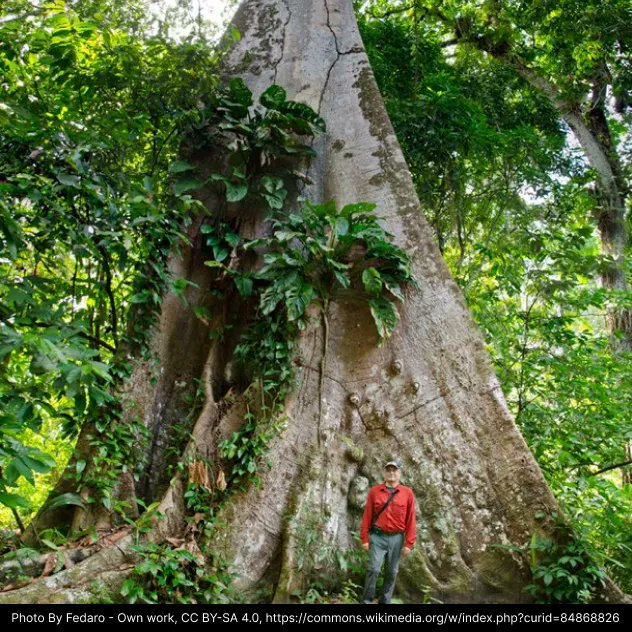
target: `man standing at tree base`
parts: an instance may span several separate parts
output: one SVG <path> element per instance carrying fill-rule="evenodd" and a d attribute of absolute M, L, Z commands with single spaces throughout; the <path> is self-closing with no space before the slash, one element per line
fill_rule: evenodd
<path fill-rule="evenodd" d="M 369 561 L 364 590 L 361 601 L 365 603 L 372 603 L 375 593 L 377 579 L 384 559 L 386 561 L 385 578 L 379 603 L 389 604 L 394 590 L 402 547 L 404 556 L 409 556 L 415 541 L 416 529 L 414 496 L 411 489 L 399 484 L 400 468 L 398 462 L 390 461 L 385 465 L 385 482 L 370 488 L 361 524 L 360 536 L 363 547 L 369 554 Z"/>

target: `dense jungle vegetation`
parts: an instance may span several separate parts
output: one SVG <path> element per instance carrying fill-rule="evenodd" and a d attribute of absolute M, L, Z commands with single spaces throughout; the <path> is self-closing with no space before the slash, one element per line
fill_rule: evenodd
<path fill-rule="evenodd" d="M 629 184 L 632 167 L 632 10 L 627 0 L 425 0 L 395 1 L 356 2 L 360 28 L 369 57 L 436 241 L 482 332 L 513 415 L 582 546 L 627 591 L 632 590 L 632 451 L 632 311 Z M 220 43 L 202 17 L 182 4 L 160 15 L 146 12 L 142 0 L 125 2 L 81 0 L 6 0 L 0 7 L 0 517 L 5 549 L 12 549 L 65 467 L 83 424 L 105 427 L 118 412 L 117 386 L 130 375 L 129 356 L 146 348 L 163 291 L 183 292 L 182 283 L 169 277 L 166 266 L 198 204 L 179 153 L 184 137 L 207 123 L 210 113 L 221 106 L 218 63 L 234 32 Z M 131 460 L 133 445 L 144 440 L 144 426 L 132 424 L 98 440 L 103 499 L 120 470 L 143 467 Z M 573 578 L 573 554 L 552 552 L 544 574 Z M 86 500 L 70 492 L 52 502 L 80 505 Z M 65 535 L 49 532 L 41 546 L 56 548 Z M 534 550 L 546 551 L 550 543 L 533 539 Z M 75 462 L 78 480 L 88 464 Z"/>

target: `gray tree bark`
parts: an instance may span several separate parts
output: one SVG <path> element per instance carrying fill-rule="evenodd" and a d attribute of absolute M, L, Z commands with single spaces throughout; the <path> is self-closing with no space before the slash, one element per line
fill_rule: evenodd
<path fill-rule="evenodd" d="M 252 598 L 262 591 L 276 602 L 287 602 L 304 581 L 298 560 L 311 530 L 316 530 L 321 547 L 334 551 L 357 546 L 351 533 L 358 530 L 368 486 L 380 480 L 383 463 L 393 458 L 403 463 L 402 482 L 413 488 L 417 499 L 417 547 L 401 567 L 398 592 L 406 601 L 421 601 L 424 589 L 443 602 L 526 602 L 523 587 L 531 580 L 527 559 L 497 544 L 527 545 L 533 532 L 548 532 L 551 524 L 536 520 L 536 513 L 560 511 L 544 479 L 510 415 L 479 334 L 442 259 L 420 210 L 414 187 L 376 85 L 356 26 L 351 0 L 245 0 L 233 21 L 243 35 L 226 59 L 226 74 L 242 76 L 257 95 L 274 82 L 286 88 L 290 98 L 310 104 L 325 120 L 328 130 L 315 141 L 316 156 L 308 170 L 312 183 L 302 193 L 314 201 L 376 202 L 385 226 L 411 257 L 419 288 L 409 290 L 395 334 L 381 347 L 368 309 L 344 298 L 328 305 L 328 337 L 319 317 L 301 337 L 297 386 L 285 404 L 286 428 L 272 440 L 269 450 L 272 467 L 261 472 L 261 485 L 233 497 L 220 514 L 213 546 L 232 564 L 238 588 Z M 242 423 L 246 393 L 225 393 L 231 381 L 231 340 L 209 342 L 209 333 L 240 306 L 215 303 L 204 290 L 214 281 L 200 254 L 201 243 L 195 224 L 182 258 L 173 260 L 172 271 L 200 285 L 188 292 L 189 306 L 183 306 L 174 295 L 166 297 L 153 341 L 158 367 L 139 363 L 125 397 L 147 421 L 156 445 L 166 444 L 166 432 L 186 414 L 186 395 L 194 378 L 201 378 L 207 398 L 191 429 L 193 437 L 186 448 L 213 460 L 218 472 L 217 445 Z M 97 569 L 107 590 L 115 590 L 130 567 L 126 539 L 102 550 L 73 568 L 25 588 L 0 595 L 0 601 L 48 601 L 53 589 L 57 601 L 85 599 Z M 160 509 L 166 517 L 158 523 L 155 539 L 181 533 L 183 526 L 182 480 L 163 481 L 164 450 L 154 450 L 142 493 L 146 500 L 162 498 Z M 191 309 L 203 303 L 212 308 L 218 322 L 201 324 Z M 597 597 L 608 602 L 624 599 L 619 589 L 610 584 Z M 262 229 L 256 222 L 244 222 L 241 229 L 247 237 Z"/>

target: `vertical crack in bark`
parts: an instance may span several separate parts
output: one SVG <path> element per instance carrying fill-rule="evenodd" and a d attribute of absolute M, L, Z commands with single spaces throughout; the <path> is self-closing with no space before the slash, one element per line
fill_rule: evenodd
<path fill-rule="evenodd" d="M 319 99 L 317 111 L 319 115 L 321 115 L 322 105 L 328 86 L 331 75 L 334 68 L 341 56 L 352 54 L 360 54 L 364 52 L 362 45 L 355 45 L 346 51 L 341 51 L 339 45 L 336 33 L 331 25 L 330 18 L 330 10 L 328 4 L 328 0 L 324 0 L 324 4 L 327 15 L 326 25 L 332 35 L 336 52 L 336 58 L 328 69 L 322 91 Z M 309 177 L 313 162 L 312 164 L 311 162 L 306 171 L 306 174 L 309 179 Z M 304 182 L 300 193 L 303 194 L 307 184 Z"/>
<path fill-rule="evenodd" d="M 322 315 L 323 331 L 323 348 L 320 366 L 319 385 L 319 391 L 317 437 L 317 443 L 320 448 L 321 445 L 321 440 L 320 436 L 322 417 L 322 410 L 326 364 L 327 351 L 329 339 L 329 326 L 327 314 L 328 301 L 325 301 L 323 307 Z"/>
<path fill-rule="evenodd" d="M 335 48 L 338 55 L 338 57 L 342 54 L 339 48 L 338 42 L 336 34 L 331 25 L 330 20 L 330 11 L 328 5 L 328 0 L 324 0 L 324 3 L 327 15 L 327 26 L 332 34 L 334 41 Z"/>
<path fill-rule="evenodd" d="M 273 85 L 277 83 L 277 78 L 278 68 L 282 61 L 283 61 L 285 49 L 285 42 L 287 27 L 290 21 L 292 14 L 287 0 L 281 0 L 287 11 L 287 17 L 283 25 L 283 34 L 281 46 L 281 54 L 278 60 L 274 65 Z"/>
<path fill-rule="evenodd" d="M 321 114 L 322 103 L 326 93 L 331 74 L 334 67 L 340 58 L 341 54 L 338 45 L 337 36 L 330 23 L 330 13 L 327 0 L 324 0 L 324 4 L 327 15 L 327 26 L 332 35 L 336 52 L 337 53 L 336 58 L 330 66 L 328 70 L 319 101 L 318 108 L 318 114 Z"/>
<path fill-rule="evenodd" d="M 336 58 L 331 65 L 328 70 L 318 106 L 318 112 L 320 116 L 321 110 L 322 102 L 327 89 L 330 77 L 334 67 L 339 60 L 341 56 L 356 53 L 362 53 L 363 51 L 362 46 L 353 46 L 349 49 L 345 51 L 340 51 L 338 40 L 335 31 L 331 25 L 330 18 L 330 10 L 328 4 L 328 0 L 324 0 L 325 9 L 327 14 L 327 20 L 326 25 L 332 35 L 336 52 L 337 53 Z"/>
<path fill-rule="evenodd" d="M 363 51 L 362 47 L 353 47 L 347 51 L 340 51 L 337 36 L 330 22 L 330 12 L 327 0 L 324 0 L 324 4 L 327 15 L 326 26 L 332 35 L 336 52 L 336 58 L 327 70 L 326 77 L 319 100 L 317 109 L 317 113 L 321 116 L 322 105 L 327 89 L 332 71 L 334 67 L 339 60 L 341 56 L 353 53 L 362 53 Z M 306 175 L 308 180 L 313 163 L 310 163 L 306 170 Z M 300 190 L 300 194 L 303 195 L 307 184 L 304 180 Z M 313 139 L 310 144 L 313 148 Z"/>

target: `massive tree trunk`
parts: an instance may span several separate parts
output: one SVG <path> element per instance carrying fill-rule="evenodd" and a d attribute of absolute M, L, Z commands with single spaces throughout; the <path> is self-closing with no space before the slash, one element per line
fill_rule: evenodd
<path fill-rule="evenodd" d="M 243 37 L 226 59 L 226 75 L 241 75 L 256 94 L 274 82 L 286 88 L 291 98 L 310 104 L 324 118 L 328 130 L 315 141 L 316 156 L 308 170 L 310 183 L 302 193 L 314 201 L 336 200 L 338 205 L 361 201 L 376 202 L 384 225 L 411 257 L 419 289 L 411 288 L 400 310 L 401 319 L 392 337 L 380 347 L 369 310 L 347 299 L 331 302 L 325 318 L 315 318 L 301 337 L 297 385 L 285 404 L 286 427 L 268 446 L 272 467 L 261 471 L 261 485 L 235 495 L 221 510 L 213 544 L 237 572 L 236 584 L 247 596 L 264 591 L 270 599 L 285 603 L 302 584 L 304 567 L 297 564 L 312 530 L 317 530 L 320 548 L 347 549 L 356 546 L 351 533 L 358 529 L 368 486 L 380 480 L 383 462 L 394 458 L 403 463 L 402 482 L 414 489 L 417 499 L 418 543 L 412 555 L 401 566 L 399 592 L 406 600 L 419 601 L 423 590 L 446 602 L 525 602 L 524 586 L 531 580 L 527 559 L 496 544 L 526 545 L 535 531 L 553 534 L 551 522 L 536 520 L 536 513 L 559 511 L 550 490 L 509 413 L 480 336 L 445 265 L 421 213 L 411 178 L 382 103 L 356 26 L 351 0 L 246 0 L 234 20 Z M 201 378 L 207 399 L 192 425 L 192 438 L 185 449 L 210 459 L 219 473 L 218 444 L 241 424 L 248 390 L 235 388 L 230 364 L 235 337 L 208 339 L 213 328 L 239 318 L 245 307 L 233 297 L 222 301 L 206 291 L 214 281 L 212 270 L 204 266 L 199 222 L 190 227 L 191 243 L 172 264 L 172 272 L 196 283 L 199 288 L 189 290 L 187 307 L 174 296 L 166 296 L 153 341 L 158 367 L 139 363 L 124 399 L 144 415 L 153 437 L 149 466 L 138 495 L 149 501 L 161 499 L 162 518 L 153 537 L 180 536 L 184 527 L 183 481 L 178 476 L 169 481 L 164 475 L 169 434 L 189 413 L 186 395 Z M 88 598 L 95 578 L 112 591 L 129 570 L 128 536 L 112 547 L 107 543 L 86 561 L 41 582 L 0 596 L 0 601 L 50 601 L 72 600 Z M 194 305 L 209 306 L 217 322 L 200 321 L 193 313 Z M 604 600 L 621 600 L 622 594 L 610 583 L 597 597 Z M 241 231 L 249 237 L 261 230 L 260 220 L 242 221 Z"/>

